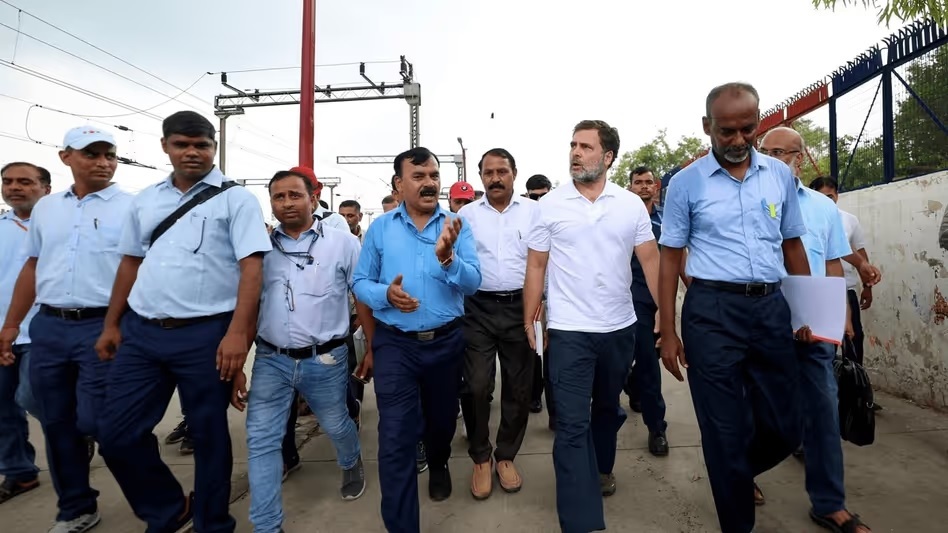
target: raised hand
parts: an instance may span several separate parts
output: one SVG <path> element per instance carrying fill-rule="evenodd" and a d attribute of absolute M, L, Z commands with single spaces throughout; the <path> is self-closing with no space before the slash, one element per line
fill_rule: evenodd
<path fill-rule="evenodd" d="M 444 263 L 450 259 L 453 252 L 453 247 L 457 239 L 462 227 L 462 221 L 460 217 L 453 217 L 455 218 L 446 217 L 444 225 L 441 233 L 436 244 L 435 251 L 437 257 L 440 263 Z"/>

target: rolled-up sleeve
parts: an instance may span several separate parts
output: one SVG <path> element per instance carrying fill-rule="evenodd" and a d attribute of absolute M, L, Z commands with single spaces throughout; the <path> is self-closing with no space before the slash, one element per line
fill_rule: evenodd
<path fill-rule="evenodd" d="M 687 183 L 681 180 L 682 175 L 680 174 L 671 179 L 667 190 L 663 207 L 662 231 L 659 244 L 672 248 L 685 248 L 689 243 L 691 228 L 691 217 Z"/>
<path fill-rule="evenodd" d="M 380 234 L 378 226 L 372 224 L 367 231 L 365 237 L 353 278 L 352 290 L 358 300 L 376 311 L 391 307 L 387 297 L 388 286 L 380 283 L 381 263 L 381 258 L 377 241 Z"/>

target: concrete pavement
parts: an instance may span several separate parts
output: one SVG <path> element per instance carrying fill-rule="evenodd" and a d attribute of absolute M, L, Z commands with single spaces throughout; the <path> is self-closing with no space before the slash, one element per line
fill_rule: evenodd
<path fill-rule="evenodd" d="M 948 509 L 948 415 L 921 408 L 900 399 L 880 394 L 879 400 L 886 408 L 877 419 L 877 442 L 865 449 L 845 444 L 848 505 L 878 532 L 945 532 Z M 620 432 L 617 466 L 618 493 L 604 501 L 609 532 L 710 532 L 718 530 L 688 387 L 664 376 L 671 449 L 669 457 L 656 459 L 647 452 L 645 427 L 634 412 Z M 471 463 L 459 428 L 450 463 L 455 492 L 449 500 L 437 504 L 427 499 L 427 473 L 419 475 L 422 531 L 434 533 L 501 532 L 559 532 L 555 508 L 555 485 L 551 452 L 553 439 L 545 413 L 532 415 L 518 463 L 525 482 L 521 492 L 509 495 L 497 489 L 487 501 L 477 502 L 470 495 Z M 366 389 L 362 434 L 368 488 L 362 499 L 344 503 L 337 494 L 341 474 L 328 438 L 313 431 L 312 417 L 307 417 L 297 432 L 304 466 L 283 485 L 287 533 L 355 533 L 384 531 L 379 511 L 380 496 L 377 473 L 377 413 L 371 387 Z M 823 532 L 810 522 L 801 462 L 790 459 L 758 480 L 769 502 L 758 510 L 758 532 Z M 0 531 L 14 533 L 46 532 L 55 514 L 55 494 L 49 479 L 39 426 L 32 420 L 31 431 L 42 471 L 40 488 L 0 506 Z M 100 492 L 100 511 L 104 519 L 96 531 L 123 533 L 144 530 L 144 525 L 134 517 L 100 456 L 93 459 L 92 483 Z M 235 460 L 231 508 L 240 532 L 250 532 L 244 415 L 231 409 L 230 415 Z M 193 484 L 193 460 L 179 455 L 176 446 L 162 446 L 162 454 L 185 488 Z M 161 440 L 181 419 L 176 397 L 156 432 Z M 500 403 L 495 401 L 492 424 L 496 428 Z"/>

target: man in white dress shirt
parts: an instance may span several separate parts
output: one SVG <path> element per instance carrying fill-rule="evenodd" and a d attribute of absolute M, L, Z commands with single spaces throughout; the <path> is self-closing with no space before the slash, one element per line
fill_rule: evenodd
<path fill-rule="evenodd" d="M 492 489 L 493 452 L 498 480 L 502 489 L 507 492 L 519 491 L 523 482 L 513 462 L 522 444 L 528 420 L 535 356 L 521 327 L 523 313 L 523 290 L 527 253 L 526 238 L 539 216 L 539 203 L 514 194 L 514 181 L 517 173 L 515 158 L 506 149 L 494 148 L 483 155 L 477 167 L 486 191 L 485 196 L 461 208 L 459 214 L 473 231 L 483 280 L 478 291 L 465 299 L 464 333 L 467 344 L 463 373 L 466 385 L 461 396 L 469 443 L 469 454 L 474 462 L 471 491 L 476 500 L 490 497 Z M 491 448 L 489 422 L 495 362 L 499 354 L 501 371 L 501 420 L 496 439 L 496 449 Z"/>

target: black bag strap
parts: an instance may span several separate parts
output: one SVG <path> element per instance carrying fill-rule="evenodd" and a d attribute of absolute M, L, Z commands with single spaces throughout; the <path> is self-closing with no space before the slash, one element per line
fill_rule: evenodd
<path fill-rule="evenodd" d="M 181 218 L 195 207 L 207 201 L 228 189 L 240 185 L 235 181 L 231 180 L 222 182 L 220 187 L 209 186 L 193 197 L 187 202 L 172 213 L 154 228 L 150 240 L 150 247 L 177 222 Z"/>

